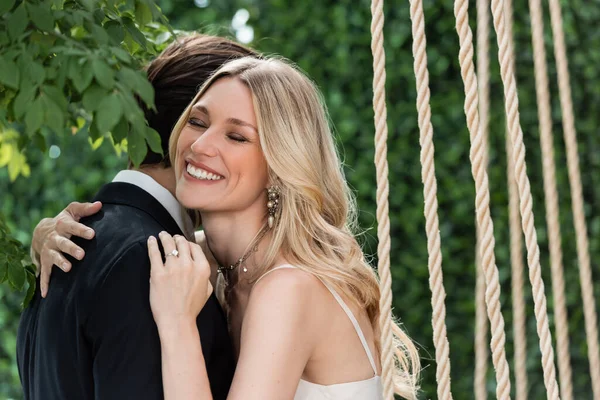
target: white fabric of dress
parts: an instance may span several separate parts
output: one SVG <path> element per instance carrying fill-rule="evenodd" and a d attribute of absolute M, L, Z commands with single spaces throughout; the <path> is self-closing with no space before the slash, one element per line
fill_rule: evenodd
<path fill-rule="evenodd" d="M 381 378 L 377 373 L 375 361 L 358 322 L 350 309 L 336 291 L 331 287 L 322 281 L 345 312 L 352 323 L 367 355 L 374 372 L 374 376 L 371 379 L 330 385 L 321 385 L 306 381 L 301 379 L 293 400 L 383 400 L 383 388 Z M 279 269 L 296 269 L 295 265 L 285 264 L 272 269 L 260 277 L 257 282 L 269 273 Z"/>

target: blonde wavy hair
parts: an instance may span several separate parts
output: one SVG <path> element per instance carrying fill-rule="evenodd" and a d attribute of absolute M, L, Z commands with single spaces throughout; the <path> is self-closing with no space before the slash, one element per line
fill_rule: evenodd
<path fill-rule="evenodd" d="M 355 200 L 346 182 L 329 123 L 328 114 L 319 90 L 309 78 L 288 62 L 278 58 L 262 58 L 246 57 L 229 62 L 221 67 L 202 87 L 175 126 L 170 141 L 170 155 L 172 160 L 176 159 L 176 143 L 189 117 L 191 108 L 216 80 L 231 77 L 238 79 L 250 89 L 257 121 L 261 147 L 268 165 L 270 183 L 279 186 L 281 199 L 271 241 L 267 249 L 264 262 L 254 273 L 259 276 L 271 268 L 276 256 L 281 252 L 287 260 L 301 269 L 313 274 L 342 293 L 358 307 L 366 311 L 377 338 L 381 337 L 378 322 L 380 314 L 380 288 L 377 275 L 367 261 L 353 232 L 357 226 Z M 409 400 L 417 397 L 420 364 L 417 349 L 408 336 L 394 323 L 396 366 L 395 383 L 396 393 Z M 375 346 L 380 354 L 380 344 L 378 339 Z"/>

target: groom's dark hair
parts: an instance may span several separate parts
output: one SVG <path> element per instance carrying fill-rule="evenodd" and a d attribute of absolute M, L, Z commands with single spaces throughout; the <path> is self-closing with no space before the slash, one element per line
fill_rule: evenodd
<path fill-rule="evenodd" d="M 154 88 L 156 111 L 150 110 L 140 102 L 149 126 L 157 131 L 161 138 L 161 146 L 165 156 L 152 152 L 148 147 L 148 152 L 141 165 L 162 164 L 165 168 L 171 166 L 168 147 L 171 132 L 178 119 L 205 81 L 218 69 L 229 60 L 250 56 L 259 56 L 258 52 L 225 38 L 194 33 L 190 35 L 178 38 L 172 43 L 155 59 L 146 68 L 148 79 Z"/>

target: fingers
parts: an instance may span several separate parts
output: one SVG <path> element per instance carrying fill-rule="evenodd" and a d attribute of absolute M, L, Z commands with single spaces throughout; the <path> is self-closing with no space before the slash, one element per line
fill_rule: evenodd
<path fill-rule="evenodd" d="M 200 245 L 196 244 L 190 244 L 191 256 L 195 263 L 208 263 L 208 262 L 207 258 L 202 249 Z"/>
<path fill-rule="evenodd" d="M 58 235 L 55 239 L 56 246 L 59 251 L 70 255 L 76 259 L 79 260 L 83 259 L 85 253 L 83 249 L 70 240 L 66 238 Z M 61 264 L 56 264 L 59 265 Z"/>
<path fill-rule="evenodd" d="M 48 291 L 50 276 L 52 268 L 51 266 L 46 268 L 42 267 L 41 269 L 40 276 L 40 289 L 41 295 L 44 299 L 46 296 Z"/>
<path fill-rule="evenodd" d="M 192 258 L 190 252 L 190 243 L 184 237 L 176 234 L 173 238 L 175 242 L 178 251 L 178 255 L 179 261 L 185 265 L 191 262 Z"/>
<path fill-rule="evenodd" d="M 97 213 L 102 207 L 102 202 L 97 201 L 93 203 L 85 203 L 73 202 L 68 205 L 65 210 L 66 211 L 73 216 L 74 219 L 78 221 L 80 218 L 92 215 Z"/>
<path fill-rule="evenodd" d="M 65 213 L 56 217 L 55 232 L 64 237 L 69 238 L 73 236 L 81 237 L 89 240 L 93 238 L 95 233 L 93 229 L 90 228 L 85 225 L 78 222 L 78 217 L 77 219 L 69 213 Z"/>
<path fill-rule="evenodd" d="M 148 252 L 151 265 L 151 277 L 159 274 L 164 271 L 164 266 L 161 253 L 158 246 L 158 242 L 155 237 L 151 236 L 148 239 Z"/>
<path fill-rule="evenodd" d="M 177 250 L 176 244 L 172 236 L 166 232 L 163 231 L 159 233 L 159 238 L 162 244 L 164 250 L 165 256 L 165 265 L 167 264 L 169 260 L 168 259 L 173 256 L 168 254 L 172 254 L 174 250 Z"/>

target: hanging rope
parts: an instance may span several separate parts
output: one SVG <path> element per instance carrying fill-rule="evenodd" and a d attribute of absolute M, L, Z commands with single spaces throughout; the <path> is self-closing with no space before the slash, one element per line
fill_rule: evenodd
<path fill-rule="evenodd" d="M 412 23 L 414 70 L 417 89 L 417 104 L 421 151 L 420 155 L 422 180 L 424 185 L 424 212 L 426 223 L 427 246 L 429 255 L 428 264 L 430 278 L 429 283 L 432 294 L 432 315 L 433 339 L 435 348 L 437 391 L 438 399 L 445 400 L 451 400 L 449 345 L 447 338 L 445 319 L 446 315 L 445 300 L 446 294 L 443 281 L 441 243 L 439 228 L 437 189 L 434 160 L 433 128 L 431 122 L 429 79 L 427 64 L 425 28 L 422 0 L 411 0 L 410 14 Z"/>
<path fill-rule="evenodd" d="M 513 322 L 515 373 L 515 384 L 516 400 L 527 400 L 526 350 L 526 321 L 524 295 L 524 280 L 523 276 L 525 269 L 523 261 L 521 219 L 520 221 L 519 201 L 517 184 L 514 177 L 514 164 L 511 145 L 509 136 L 507 137 L 506 144 L 509 197 L 510 254 L 511 264 L 511 287 L 513 303 Z"/>
<path fill-rule="evenodd" d="M 483 164 L 486 171 L 489 163 L 488 158 L 489 93 L 489 0 L 477 0 L 476 6 L 477 16 L 477 75 L 479 95 L 479 116 L 483 150 Z M 480 255 L 481 241 L 481 231 L 477 227 L 476 258 L 476 305 L 475 348 L 475 367 L 474 388 L 476 400 L 487 400 L 487 394 L 486 379 L 487 375 L 488 349 L 487 337 L 489 324 L 486 313 L 485 294 L 485 279 L 482 272 L 483 268 Z"/>
<path fill-rule="evenodd" d="M 472 166 L 472 172 L 476 185 L 476 202 L 477 224 L 481 234 L 481 242 L 480 253 L 486 284 L 485 296 L 487 305 L 488 316 L 491 324 L 491 337 L 492 358 L 496 371 L 497 386 L 496 391 L 498 400 L 510 399 L 510 381 L 508 364 L 506 360 L 504 322 L 500 306 L 500 287 L 497 268 L 495 264 L 493 226 L 489 206 L 489 192 L 488 179 L 484 161 L 482 137 L 479 127 L 477 82 L 473 61 L 473 45 L 472 34 L 468 22 L 468 0 L 455 0 L 454 7 L 454 12 L 456 19 L 456 29 L 458 33 L 460 45 L 459 58 L 462 78 L 465 86 L 465 102 L 464 107 L 468 128 L 470 133 L 471 147 L 470 157 Z"/>
<path fill-rule="evenodd" d="M 518 189 L 514 174 L 514 163 L 509 128 L 507 123 L 506 131 L 507 177 L 508 182 L 509 198 L 510 253 L 511 261 L 511 285 L 513 313 L 514 353 L 515 395 L 516 400 L 526 400 L 528 387 L 526 364 L 527 355 L 525 302 L 524 295 L 524 274 L 525 268 L 523 260 L 522 239 L 519 204 Z M 508 41 L 509 61 L 512 71 L 515 71 L 514 58 L 513 27 L 513 13 L 512 0 L 505 0 L 506 25 L 508 33 Z"/>
<path fill-rule="evenodd" d="M 384 388 L 383 393 L 385 399 L 393 399 L 394 389 L 393 375 L 394 363 L 393 355 L 394 351 L 391 314 L 392 294 L 390 263 L 390 245 L 389 194 L 387 151 L 387 114 L 385 98 L 385 83 L 386 79 L 385 66 L 385 54 L 383 44 L 383 27 L 384 23 L 383 6 L 383 0 L 373 0 L 371 4 L 372 21 L 371 25 L 373 62 L 374 75 L 373 84 L 374 95 L 373 99 L 375 124 L 375 162 L 377 174 L 377 190 L 376 194 L 377 208 L 376 213 L 378 224 L 378 271 L 380 278 L 381 295 L 380 304 L 380 317 L 379 322 L 382 340 L 381 345 L 382 380 Z"/>
<path fill-rule="evenodd" d="M 554 301 L 556 340 L 557 344 L 557 361 L 559 373 L 561 398 L 565 400 L 572 400 L 572 374 L 570 361 L 567 312 L 565 298 L 565 286 L 563 270 L 563 259 L 559 219 L 558 198 L 555 171 L 554 150 L 552 132 L 552 125 L 546 56 L 544 41 L 543 12 L 541 0 L 529 0 L 531 18 L 535 73 L 541 148 L 543 157 L 543 174 L 547 225 L 548 233 L 553 295 Z"/>
<path fill-rule="evenodd" d="M 492 14 L 498 42 L 501 74 L 504 88 L 506 113 L 513 150 L 514 167 L 520 199 L 520 210 L 522 218 L 522 224 L 528 256 L 529 276 L 533 290 L 534 310 L 537 321 L 537 328 L 542 356 L 542 366 L 544 373 L 544 382 L 546 387 L 548 399 L 559 399 L 554 363 L 554 355 L 551 336 L 548 324 L 547 309 L 539 257 L 539 250 L 532 209 L 532 200 L 529 180 L 526 173 L 525 156 L 525 147 L 523 143 L 523 136 L 520 126 L 518 112 L 518 100 L 516 90 L 516 86 L 508 45 L 508 34 L 504 17 L 503 1 L 499 0 L 492 0 Z"/>
<path fill-rule="evenodd" d="M 577 244 L 577 252 L 584 310 L 584 315 L 588 349 L 588 357 L 590 364 L 590 375 L 595 400 L 600 398 L 600 358 L 598 344 L 597 318 L 593 293 L 593 282 L 591 273 L 588 240 L 583 201 L 575 125 L 565 45 L 561 11 L 559 2 L 555 0 L 550 0 L 549 4 L 554 42 L 554 48 L 557 67 L 560 100 L 563 119 L 563 130 L 566 149 L 568 171 Z"/>

